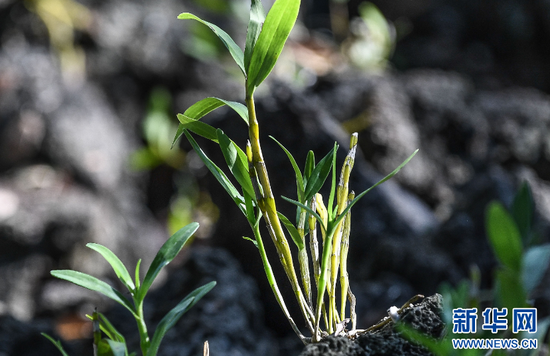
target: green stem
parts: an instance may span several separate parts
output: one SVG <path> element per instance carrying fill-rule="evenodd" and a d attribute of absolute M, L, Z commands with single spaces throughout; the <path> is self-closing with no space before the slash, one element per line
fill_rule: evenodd
<path fill-rule="evenodd" d="M 253 231 L 257 245 L 268 281 L 277 301 L 291 325 L 292 328 L 304 344 L 306 339 L 300 331 L 296 325 L 287 308 L 278 286 L 266 253 L 265 249 L 258 224 L 254 225 L 256 226 L 252 226 Z"/>
<path fill-rule="evenodd" d="M 143 310 L 143 300 L 139 300 L 133 299 L 136 307 L 136 312 L 139 318 L 136 318 L 137 325 L 140 337 L 140 345 L 142 352 L 143 356 L 147 355 L 150 345 L 150 341 L 144 317 Z"/>
<path fill-rule="evenodd" d="M 303 315 L 311 330 L 313 330 L 312 321 L 313 314 L 308 305 L 303 295 L 294 266 L 291 251 L 278 216 L 275 200 L 273 195 L 267 170 L 262 153 L 259 136 L 259 127 L 256 115 L 254 100 L 252 96 L 245 98 L 249 116 L 249 140 L 251 145 L 252 157 L 252 163 L 263 191 L 263 196 L 258 199 L 258 204 L 262 212 L 267 225 L 268 230 L 276 247 L 280 260 L 293 289 Z"/>

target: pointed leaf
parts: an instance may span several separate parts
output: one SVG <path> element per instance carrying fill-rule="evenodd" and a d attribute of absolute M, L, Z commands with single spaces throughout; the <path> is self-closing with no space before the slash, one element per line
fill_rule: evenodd
<path fill-rule="evenodd" d="M 150 287 L 162 269 L 174 259 L 181 250 L 190 237 L 195 233 L 199 226 L 199 223 L 194 222 L 182 228 L 170 237 L 163 245 L 155 257 L 148 270 L 140 289 L 140 296 L 142 301 Z"/>
<path fill-rule="evenodd" d="M 86 246 L 89 248 L 94 250 L 102 255 L 109 263 L 117 276 L 121 281 L 128 289 L 132 293 L 134 292 L 135 286 L 131 277 L 130 276 L 128 271 L 124 265 L 118 257 L 110 250 L 106 247 L 99 244 L 93 243 L 88 243 Z"/>
<path fill-rule="evenodd" d="M 311 174 L 309 178 L 305 189 L 304 196 L 304 201 L 311 199 L 321 188 L 326 180 L 331 170 L 333 163 L 334 155 L 339 146 L 336 143 L 334 147 L 317 165 L 316 165 Z"/>
<path fill-rule="evenodd" d="M 217 142 L 217 138 L 215 128 L 207 124 L 196 122 L 207 114 L 220 107 L 226 105 L 233 109 L 245 122 L 248 126 L 248 110 L 246 106 L 238 102 L 229 101 L 214 97 L 208 97 L 195 103 L 184 112 L 181 117 L 178 115 L 180 122 L 177 132 L 173 141 L 172 146 L 174 145 L 183 133 L 184 130 L 187 129 L 211 140 Z"/>
<path fill-rule="evenodd" d="M 539 284 L 548 268 L 550 260 L 550 244 L 545 244 L 547 245 L 533 247 L 527 250 L 523 257 L 522 276 L 522 280 L 524 288 L 527 294 L 530 294 Z"/>
<path fill-rule="evenodd" d="M 167 331 L 173 327 L 182 316 L 184 314 L 192 307 L 207 293 L 216 285 L 215 280 L 203 286 L 198 288 L 185 297 L 178 305 L 168 312 L 164 318 L 159 323 L 151 340 L 151 343 L 146 356 L 153 356 L 157 354 L 161 342 Z"/>
<path fill-rule="evenodd" d="M 109 338 L 113 340 L 125 343 L 125 339 L 121 333 L 115 328 L 105 316 L 104 314 L 98 312 L 99 318 L 99 322 L 100 330 Z M 86 317 L 91 320 L 94 321 L 94 317 L 87 314 L 86 313 Z"/>
<path fill-rule="evenodd" d="M 326 227 L 323 220 L 319 214 L 312 209 L 306 205 L 299 202 L 283 196 L 281 196 L 282 199 L 287 201 L 305 210 L 314 216 L 321 226 L 321 228 L 325 231 L 326 231 Z"/>
<path fill-rule="evenodd" d="M 174 144 L 184 132 L 182 131 L 186 129 L 200 136 L 208 139 L 216 143 L 218 143 L 216 132 L 216 128 L 215 128 L 210 125 L 196 119 L 194 119 L 183 114 L 177 114 L 177 117 L 180 123 L 173 143 Z"/>
<path fill-rule="evenodd" d="M 58 339 L 57 341 L 52 338 L 52 337 L 45 333 L 41 333 L 41 335 L 48 339 L 59 351 L 62 355 L 63 356 L 69 356 L 65 350 L 64 350 L 62 345 L 60 341 Z"/>
<path fill-rule="evenodd" d="M 300 5 L 300 0 L 276 0 L 267 15 L 260 34 L 255 45 L 247 72 L 248 74 L 246 92 L 247 96 L 251 96 L 256 88 L 262 83 L 272 70 L 296 21 Z"/>
<path fill-rule="evenodd" d="M 178 17 L 178 19 L 192 19 L 196 20 L 209 27 L 218 37 L 224 44 L 229 51 L 234 60 L 241 70 L 246 77 L 246 72 L 244 66 L 244 55 L 242 50 L 226 32 L 217 26 L 209 22 L 205 21 L 194 15 L 189 13 L 181 13 Z"/>
<path fill-rule="evenodd" d="M 335 220 L 336 225 L 342 220 L 350 209 L 366 194 L 379 185 L 385 182 L 390 179 L 394 176 L 414 157 L 418 151 L 418 148 L 408 158 L 389 174 L 372 186 L 355 197 Z"/>
<path fill-rule="evenodd" d="M 313 170 L 315 167 L 315 157 L 314 152 L 310 150 L 307 155 L 304 170 L 304 176 L 303 174 L 304 182 L 306 185 L 307 181 L 309 181 L 310 178 Z M 304 186 L 305 189 L 305 185 L 304 185 Z"/>
<path fill-rule="evenodd" d="M 228 136 L 224 134 L 222 130 L 218 128 L 217 133 L 218 141 L 228 167 L 237 181 L 241 186 L 243 193 L 248 194 L 255 202 L 256 200 L 255 193 L 248 170 L 248 160 L 246 155 Z"/>
<path fill-rule="evenodd" d="M 489 240 L 495 255 L 501 264 L 519 273 L 521 267 L 523 250 L 520 233 L 512 217 L 499 202 L 493 202 L 488 205 L 486 216 L 486 227 Z"/>
<path fill-rule="evenodd" d="M 281 147 L 286 154 L 294 170 L 296 178 L 297 190 L 297 195 L 298 199 L 301 203 L 305 203 L 304 186 L 303 177 L 297 164 L 294 158 L 290 152 L 278 141 L 273 137 L 269 136 L 272 139 Z"/>
<path fill-rule="evenodd" d="M 184 132 L 187 138 L 193 147 L 195 151 L 199 156 L 203 162 L 225 190 L 230 196 L 242 212 L 246 215 L 246 209 L 245 202 L 243 197 L 238 191 L 227 177 L 224 172 L 209 159 L 196 142 L 186 129 Z"/>
<path fill-rule="evenodd" d="M 127 355 L 127 351 L 126 344 L 124 343 L 108 339 L 106 341 L 110 347 L 113 356 L 123 356 Z"/>
<path fill-rule="evenodd" d="M 252 53 L 262 28 L 262 26 L 265 20 L 265 12 L 262 4 L 260 0 L 252 0 L 251 3 L 250 18 L 247 31 L 247 35 L 245 47 L 244 58 L 244 67 L 248 70 Z"/>
<path fill-rule="evenodd" d="M 291 236 L 298 249 L 301 250 L 304 248 L 304 242 L 301 237 L 296 227 L 292 224 L 288 218 L 281 213 L 277 212 L 278 215 L 280 220 L 284 225 L 287 230 Z"/>
<path fill-rule="evenodd" d="M 102 294 L 107 297 L 119 303 L 125 307 L 137 318 L 137 315 L 132 304 L 118 291 L 106 283 L 98 279 L 97 278 L 81 272 L 70 270 L 54 270 L 50 272 L 54 277 L 66 280 L 80 286 Z"/>
<path fill-rule="evenodd" d="M 257 241 L 251 238 L 244 236 L 242 238 L 251 242 L 255 245 L 256 248 L 258 248 L 258 244 Z"/>

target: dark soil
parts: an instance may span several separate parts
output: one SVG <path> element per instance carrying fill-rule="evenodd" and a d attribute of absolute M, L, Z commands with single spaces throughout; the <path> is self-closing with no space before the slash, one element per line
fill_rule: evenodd
<path fill-rule="evenodd" d="M 432 354 L 424 347 L 408 340 L 396 329 L 396 323 L 391 321 L 379 330 L 362 334 L 352 341 L 346 337 L 329 336 L 318 343 L 307 345 L 299 356 L 316 356 L 320 355 L 331 356 L 372 356 L 393 355 L 428 356 Z M 442 307 L 440 295 L 434 295 L 425 299 L 416 305 L 411 306 L 404 310 L 399 323 L 404 323 L 412 328 L 436 339 L 440 338 L 445 327 L 441 317 Z"/>

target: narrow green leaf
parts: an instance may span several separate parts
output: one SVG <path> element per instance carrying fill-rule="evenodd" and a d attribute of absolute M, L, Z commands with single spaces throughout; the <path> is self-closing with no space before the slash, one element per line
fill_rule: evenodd
<path fill-rule="evenodd" d="M 121 333 L 115 328 L 105 316 L 104 314 L 98 312 L 99 318 L 99 326 L 102 332 L 109 338 L 113 340 L 125 343 L 125 339 Z M 86 317 L 91 320 L 94 321 L 94 317 L 87 314 L 86 313 Z"/>
<path fill-rule="evenodd" d="M 140 268 L 142 260 L 143 259 L 139 259 L 136 265 L 135 272 L 135 284 L 137 289 L 139 289 L 141 285 L 140 278 Z"/>
<path fill-rule="evenodd" d="M 242 50 L 226 32 L 217 26 L 209 22 L 205 21 L 194 15 L 189 13 L 181 13 L 178 17 L 178 19 L 192 19 L 196 20 L 209 27 L 218 37 L 224 44 L 229 51 L 234 60 L 241 70 L 244 76 L 246 77 L 246 73 L 244 65 L 244 55 Z"/>
<path fill-rule="evenodd" d="M 265 20 L 265 12 L 262 4 L 260 0 L 252 0 L 251 3 L 250 18 L 247 31 L 247 35 L 244 54 L 244 66 L 246 70 L 248 70 L 252 53 L 262 28 L 263 23 Z"/>
<path fill-rule="evenodd" d="M 156 356 L 161 342 L 167 331 L 173 327 L 182 316 L 184 314 L 191 308 L 207 293 L 217 284 L 213 281 L 196 289 L 188 295 L 171 310 L 166 315 L 159 323 L 151 340 L 151 343 L 146 356 Z"/>
<path fill-rule="evenodd" d="M 291 236 L 298 249 L 301 250 L 304 248 L 304 242 L 301 237 L 297 229 L 288 218 L 281 213 L 277 212 L 278 215 L 280 220 L 283 224 Z"/>
<path fill-rule="evenodd" d="M 272 136 L 268 136 L 272 139 L 281 147 L 286 154 L 294 170 L 296 178 L 297 190 L 297 195 L 298 199 L 301 203 L 305 203 L 306 199 L 303 197 L 305 197 L 303 177 L 297 164 L 294 158 L 290 152 L 278 141 Z"/>
<path fill-rule="evenodd" d="M 305 164 L 304 169 L 303 180 L 304 178 L 304 187 L 305 189 L 305 184 L 308 182 L 315 167 L 315 157 L 314 152 L 310 150 L 307 155 Z"/>
<path fill-rule="evenodd" d="M 350 209 L 366 194 L 376 187 L 390 179 L 394 176 L 414 157 L 418 151 L 417 148 L 408 158 L 389 174 L 372 186 L 355 197 L 335 220 L 336 225 L 342 220 Z"/>
<path fill-rule="evenodd" d="M 183 134 L 183 130 L 187 129 L 188 130 L 200 136 L 208 139 L 214 142 L 218 143 L 216 133 L 216 129 L 210 125 L 198 120 L 189 117 L 183 114 L 177 114 L 177 117 L 180 123 L 178 127 L 177 133 L 174 142 Z"/>
<path fill-rule="evenodd" d="M 548 265 L 550 261 L 550 243 L 545 245 L 532 247 L 526 251 L 523 257 L 522 276 L 522 280 L 525 291 L 529 295 L 539 284 L 548 268 Z"/>
<path fill-rule="evenodd" d="M 255 248 L 258 248 L 258 244 L 257 241 L 251 238 L 244 236 L 242 238 L 251 242 L 257 247 Z"/>
<path fill-rule="evenodd" d="M 255 89 L 262 83 L 272 70 L 296 21 L 300 5 L 300 0 L 276 0 L 267 15 L 260 34 L 255 45 L 247 72 L 248 73 L 246 95 L 251 97 Z"/>
<path fill-rule="evenodd" d="M 334 155 L 339 146 L 336 143 L 334 147 L 318 164 L 317 164 L 311 173 L 306 186 L 304 194 L 304 201 L 311 199 L 321 188 L 326 180 L 331 170 L 333 163 Z"/>
<path fill-rule="evenodd" d="M 222 106 L 226 105 L 233 109 L 245 122 L 248 126 L 248 110 L 246 106 L 238 102 L 229 101 L 214 97 L 207 97 L 197 102 L 190 107 L 182 114 L 177 115 L 180 122 L 174 139 L 172 143 L 172 148 L 184 132 L 185 128 L 217 143 L 216 129 L 209 125 L 198 121 L 203 117 L 218 108 Z"/>
<path fill-rule="evenodd" d="M 217 133 L 218 141 L 228 167 L 243 190 L 243 194 L 246 193 L 251 197 L 253 201 L 256 201 L 255 193 L 249 173 L 248 168 L 248 160 L 246 155 L 228 136 L 224 134 L 222 130 L 218 128 Z"/>
<path fill-rule="evenodd" d="M 246 209 L 245 202 L 243 197 L 238 191 L 227 177 L 223 171 L 208 158 L 191 135 L 186 129 L 184 132 L 187 138 L 193 147 L 195 151 L 199 156 L 203 162 L 225 190 L 228 193 L 235 203 L 243 213 L 246 217 Z"/>
<path fill-rule="evenodd" d="M 60 352 L 62 355 L 63 356 L 69 356 L 68 353 L 64 350 L 62 345 L 60 341 L 58 339 L 57 341 L 52 338 L 52 337 L 45 333 L 41 333 L 41 335 L 48 339 Z"/>
<path fill-rule="evenodd" d="M 126 344 L 124 343 L 108 339 L 106 341 L 110 347 L 113 356 L 125 356 L 127 355 L 127 351 Z"/>
<path fill-rule="evenodd" d="M 336 214 L 337 208 L 334 204 L 334 200 L 336 195 L 337 186 L 336 185 L 336 156 L 337 146 L 335 142 L 335 148 L 332 157 L 332 171 L 331 188 L 329 196 L 327 208 L 329 221 L 333 219 L 334 218 Z"/>
<path fill-rule="evenodd" d="M 487 208 L 486 219 L 486 227 L 489 240 L 495 255 L 501 264 L 519 273 L 521 267 L 523 250 L 520 233 L 512 217 L 499 202 L 491 202 Z"/>
<path fill-rule="evenodd" d="M 89 243 L 85 246 L 101 254 L 105 259 L 110 264 L 114 271 L 117 276 L 132 294 L 135 290 L 135 286 L 131 277 L 130 276 L 128 271 L 124 265 L 118 257 L 110 250 L 106 247 L 99 244 L 93 243 Z"/>
<path fill-rule="evenodd" d="M 319 223 L 321 227 L 324 231 L 327 231 L 327 228 L 324 223 L 322 218 L 319 215 L 319 214 L 312 209 L 306 205 L 299 202 L 283 196 L 281 196 L 282 199 L 295 205 L 305 210 L 314 216 Z"/>
<path fill-rule="evenodd" d="M 155 257 L 148 270 L 140 289 L 140 298 L 142 301 L 150 287 L 162 269 L 174 259 L 181 250 L 190 237 L 195 233 L 199 226 L 199 223 L 194 222 L 188 225 L 187 225 L 179 230 L 168 239 L 163 245 Z"/>
<path fill-rule="evenodd" d="M 102 294 L 107 297 L 119 303 L 128 309 L 136 318 L 138 317 L 131 302 L 118 291 L 104 282 L 98 279 L 97 278 L 81 272 L 70 270 L 54 270 L 50 272 L 54 277 L 66 280 L 80 286 Z"/>
<path fill-rule="evenodd" d="M 534 201 L 532 195 L 531 190 L 527 182 L 524 182 L 521 186 L 519 191 L 515 197 L 513 202 L 512 209 L 512 215 L 516 223 L 521 235 L 526 247 L 529 239 L 529 233 L 531 229 L 533 218 L 534 205 Z"/>

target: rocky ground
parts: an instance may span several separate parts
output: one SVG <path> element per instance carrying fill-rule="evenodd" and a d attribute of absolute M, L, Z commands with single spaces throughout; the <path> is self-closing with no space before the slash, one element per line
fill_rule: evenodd
<path fill-rule="evenodd" d="M 109 314 L 130 339 L 135 330 L 124 313 L 99 296 L 50 277 L 50 269 L 71 268 L 115 281 L 108 266 L 84 245 L 91 241 L 107 245 L 132 268 L 140 257 L 146 267 L 167 236 L 166 223 L 175 193 L 187 192 L 194 212 L 188 219 L 199 220 L 207 231 L 172 265 L 146 303 L 152 324 L 189 291 L 213 279 L 219 283 L 167 336 L 160 355 L 197 355 L 208 338 L 212 355 L 298 355 L 303 348 L 279 310 L 267 284 L 255 247 L 240 237 L 250 234 L 248 224 L 191 152 L 179 170 L 166 163 L 148 171 L 130 169 L 131 154 L 147 144 L 141 124 L 151 110 L 148 103 L 155 88 L 164 87 L 172 99 L 171 118 L 202 97 L 214 96 L 241 101 L 239 82 L 215 60 L 200 61 L 183 50 L 193 29 L 174 18 L 182 11 L 199 12 L 234 34 L 247 26 L 222 14 L 213 14 L 195 3 L 172 0 L 153 1 L 83 0 L 85 8 L 71 7 L 73 39 L 47 30 L 48 18 L 34 2 L 0 1 L 0 355 L 55 355 L 59 354 L 39 332 L 65 336 L 71 355 L 91 355 L 89 324 L 80 317 L 97 306 Z M 482 285 L 488 288 L 495 262 L 485 237 L 484 210 L 488 202 L 496 198 L 508 206 L 522 181 L 529 181 L 536 203 L 536 228 L 547 243 L 550 218 L 550 79 L 548 44 L 550 32 L 548 1 L 486 1 L 481 5 L 465 1 L 380 2 L 379 6 L 398 29 L 407 24 L 412 30 L 398 42 L 388 70 L 374 74 L 341 64 L 338 69 L 315 76 L 299 86 L 274 77 L 257 102 L 267 161 L 277 195 L 295 196 L 292 171 L 285 155 L 266 135 L 277 137 L 302 162 L 310 148 L 321 158 L 336 141 L 346 148 L 350 130 L 359 132 L 361 150 L 350 183 L 355 192 L 365 190 L 419 147 L 420 153 L 392 180 L 371 192 L 354 208 L 350 262 L 351 286 L 358 300 L 359 325 L 366 328 L 385 316 L 388 306 L 401 305 L 415 294 L 433 295 L 442 282 L 456 283 L 466 277 L 473 263 L 482 271 Z M 242 145 L 246 134 L 237 116 L 221 110 L 206 119 Z M 533 297 L 540 317 L 550 314 L 550 289 L 541 287 Z M 323 8 L 321 3 L 305 2 L 304 22 L 314 28 L 314 9 Z M 215 148 L 206 143 L 204 148 L 216 161 L 223 158 Z M 188 193 L 189 185 L 202 193 Z M 548 272 L 542 285 L 550 285 Z"/>

